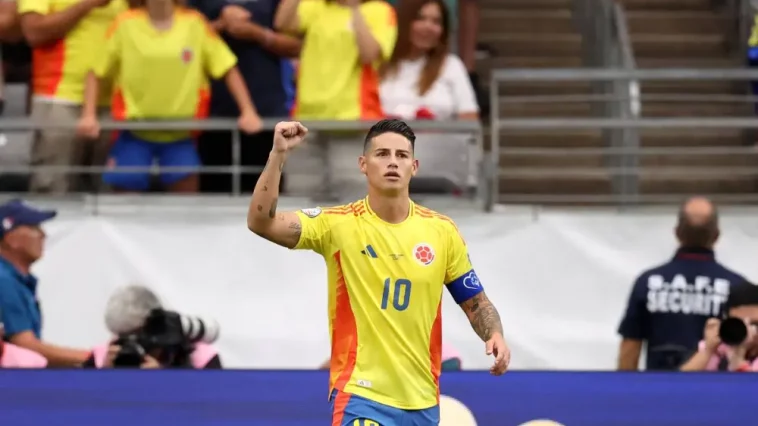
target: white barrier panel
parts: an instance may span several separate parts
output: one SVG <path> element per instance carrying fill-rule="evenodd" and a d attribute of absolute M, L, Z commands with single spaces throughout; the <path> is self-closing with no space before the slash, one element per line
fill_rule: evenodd
<path fill-rule="evenodd" d="M 117 287 L 134 282 L 149 284 L 175 310 L 214 317 L 223 327 L 219 346 L 227 366 L 258 368 L 314 368 L 327 358 L 329 351 L 326 309 L 325 265 L 318 255 L 281 249 L 247 232 L 243 215 L 220 211 L 217 215 L 177 219 L 175 214 L 142 215 L 132 218 L 121 216 L 64 216 L 50 223 L 46 256 L 33 268 L 40 278 L 45 340 L 84 348 L 103 342 L 108 336 L 103 323 L 103 308 L 110 293 Z M 489 295 L 499 308 L 513 353 L 512 367 L 534 369 L 612 369 L 616 362 L 618 339 L 615 332 L 633 279 L 641 270 L 668 260 L 675 249 L 673 215 L 639 215 L 548 213 L 538 219 L 505 215 L 472 215 L 455 218 L 470 247 L 470 256 Z M 758 277 L 758 224 L 750 217 L 722 217 L 722 239 L 716 250 L 719 260 L 749 277 Z M 460 309 L 445 295 L 444 338 L 462 352 L 464 368 L 488 368 L 491 362 Z"/>

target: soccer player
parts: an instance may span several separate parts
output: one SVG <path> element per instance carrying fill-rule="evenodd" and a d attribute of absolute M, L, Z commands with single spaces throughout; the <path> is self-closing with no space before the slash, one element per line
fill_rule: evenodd
<path fill-rule="evenodd" d="M 328 272 L 329 316 L 331 337 L 330 398 L 333 410 L 332 426 L 430 426 L 439 424 L 439 378 L 441 367 L 441 300 L 444 286 L 465 312 L 478 336 L 486 343 L 486 352 L 495 356 L 492 375 L 504 374 L 511 354 L 505 342 L 498 312 L 487 297 L 471 265 L 464 242 L 451 219 L 412 202 L 409 197 L 409 182 L 419 167 L 414 155 L 415 135 L 406 123 L 398 120 L 382 120 L 372 127 L 365 138 L 363 155 L 359 159 L 360 170 L 368 179 L 368 197 L 350 204 L 323 209 L 314 208 L 293 212 L 277 212 L 279 180 L 288 153 L 302 142 L 308 131 L 299 122 L 283 122 L 276 125 L 274 146 L 265 169 L 256 185 L 249 208 L 247 220 L 249 230 L 286 248 L 314 250 L 326 259 Z"/>

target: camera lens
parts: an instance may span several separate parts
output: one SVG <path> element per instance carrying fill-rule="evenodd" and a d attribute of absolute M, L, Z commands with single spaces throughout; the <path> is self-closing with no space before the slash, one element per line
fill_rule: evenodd
<path fill-rule="evenodd" d="M 730 346 L 736 346 L 744 342 L 748 334 L 748 330 L 746 324 L 741 318 L 730 317 L 722 320 L 719 330 L 719 336 L 723 343 Z"/>

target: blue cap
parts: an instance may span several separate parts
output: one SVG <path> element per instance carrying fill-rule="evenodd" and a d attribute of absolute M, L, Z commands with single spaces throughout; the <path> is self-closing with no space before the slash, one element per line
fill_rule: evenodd
<path fill-rule="evenodd" d="M 20 226 L 37 226 L 46 221 L 55 217 L 58 212 L 51 210 L 39 210 L 25 204 L 20 200 L 16 199 L 0 205 L 0 239 L 7 233 Z"/>

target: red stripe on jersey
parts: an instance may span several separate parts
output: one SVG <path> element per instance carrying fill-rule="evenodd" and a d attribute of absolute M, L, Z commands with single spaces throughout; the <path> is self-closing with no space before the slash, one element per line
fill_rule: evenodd
<path fill-rule="evenodd" d="M 344 417 L 345 411 L 350 399 L 351 395 L 343 392 L 338 392 L 334 400 L 334 405 L 332 422 L 332 426 L 342 426 L 342 422 Z"/>
<path fill-rule="evenodd" d="M 357 350 L 357 330 L 355 318 L 353 313 L 341 263 L 341 255 L 339 251 L 334 254 L 334 258 L 337 269 L 335 316 L 332 323 L 332 347 L 330 373 L 331 378 L 336 377 L 330 390 L 335 389 L 343 391 L 345 386 L 349 381 L 356 364 Z"/>
<path fill-rule="evenodd" d="M 442 301 L 440 300 L 438 307 L 437 314 L 431 330 L 430 343 L 430 349 L 431 373 L 433 377 L 437 392 L 437 403 L 439 403 L 440 395 L 439 377 L 441 373 L 442 353 Z"/>

